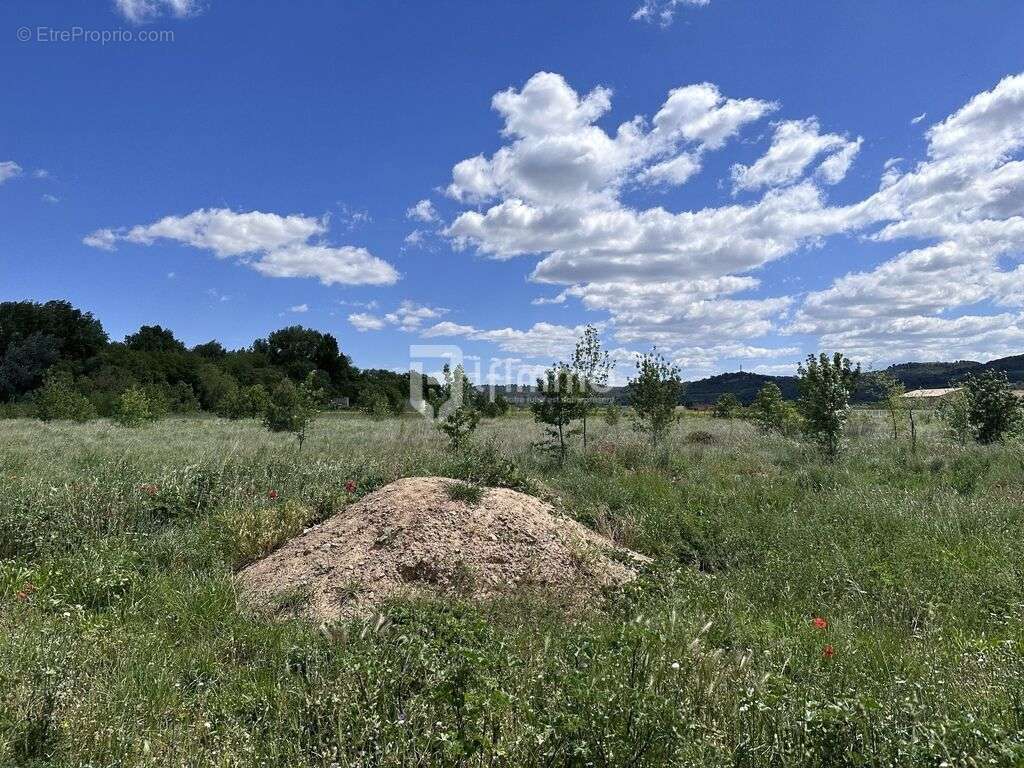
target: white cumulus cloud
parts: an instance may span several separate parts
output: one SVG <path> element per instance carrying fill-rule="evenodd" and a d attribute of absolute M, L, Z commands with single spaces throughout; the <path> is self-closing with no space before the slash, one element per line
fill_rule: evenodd
<path fill-rule="evenodd" d="M 86 245 L 111 250 L 119 241 L 148 246 L 159 240 L 170 240 L 211 252 L 218 258 L 235 258 L 266 276 L 317 278 L 324 284 L 364 284 L 383 285 L 395 283 L 399 276 L 393 267 L 361 247 L 328 245 L 313 240 L 326 234 L 326 220 L 295 214 L 287 216 L 256 211 L 241 213 L 226 209 L 200 209 L 184 216 L 168 216 L 150 224 L 118 229 L 105 228 L 92 232 L 82 240 Z"/>

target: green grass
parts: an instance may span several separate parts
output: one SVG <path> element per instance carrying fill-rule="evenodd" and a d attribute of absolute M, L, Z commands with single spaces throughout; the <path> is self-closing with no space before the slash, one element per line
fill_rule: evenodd
<path fill-rule="evenodd" d="M 824 464 L 797 441 L 759 435 L 748 423 L 687 416 L 675 427 L 666 453 L 654 457 L 627 425 L 595 425 L 591 451 L 554 468 L 531 448 L 540 431 L 524 416 L 482 423 L 471 459 L 448 456 L 436 430 L 416 419 L 373 422 L 358 416 L 333 415 L 316 422 L 301 457 L 292 439 L 266 433 L 255 423 L 175 418 L 133 431 L 104 422 L 74 425 L 2 420 L 0 448 L 0 766 L 665 765 L 679 766 L 1018 765 L 1024 763 L 1024 469 L 1019 450 L 951 446 L 929 422 L 920 427 L 918 455 L 893 445 L 881 414 L 856 411 L 847 455 L 835 465 Z M 325 629 L 294 619 L 270 622 L 240 612 L 231 576 L 234 570 L 374 488 L 408 475 L 437 475 L 535 490 L 590 526 L 655 559 L 640 581 L 582 615 L 527 596 L 490 603 L 395 603 L 376 616 Z M 292 614 L 302 595 L 288 595 L 281 614 Z"/>

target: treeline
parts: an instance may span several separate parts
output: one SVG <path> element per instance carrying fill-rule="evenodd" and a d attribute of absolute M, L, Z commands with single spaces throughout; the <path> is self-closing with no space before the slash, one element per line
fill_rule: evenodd
<path fill-rule="evenodd" d="M 152 415 L 168 412 L 191 413 L 206 411 L 234 419 L 260 415 L 270 394 L 283 382 L 302 383 L 312 380 L 328 403 L 346 398 L 351 406 L 399 414 L 408 402 L 408 375 L 377 369 L 359 370 L 341 350 L 333 335 L 295 325 L 275 331 L 244 349 L 229 350 L 215 340 L 189 348 L 169 330 L 158 325 L 143 326 L 120 341 L 111 341 L 99 320 L 64 301 L 37 302 L 0 302 L 0 411 L 8 415 L 45 415 L 48 407 L 79 409 L 69 416 L 115 416 L 129 392 L 133 398 L 141 391 Z"/>

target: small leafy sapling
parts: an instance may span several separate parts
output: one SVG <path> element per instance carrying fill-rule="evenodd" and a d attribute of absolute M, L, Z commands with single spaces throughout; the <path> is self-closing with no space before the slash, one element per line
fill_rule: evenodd
<path fill-rule="evenodd" d="M 149 398 L 144 390 L 136 385 L 125 390 L 118 398 L 114 413 L 114 419 L 118 424 L 128 427 L 136 427 L 153 420 L 155 416 L 152 410 Z"/>
<path fill-rule="evenodd" d="M 721 395 L 717 400 L 712 411 L 712 416 L 716 418 L 731 419 L 736 417 L 742 409 L 742 405 L 736 395 L 730 392 Z"/>
<path fill-rule="evenodd" d="M 937 415 L 944 429 L 945 435 L 959 445 L 965 445 L 972 437 L 967 395 L 961 389 L 941 399 L 936 409 Z"/>
<path fill-rule="evenodd" d="M 446 363 L 443 370 L 444 381 L 440 394 L 443 399 L 437 409 L 438 424 L 436 428 L 448 437 L 450 449 L 454 452 L 463 452 L 468 446 L 472 435 L 479 423 L 481 413 L 475 408 L 476 398 L 475 389 L 469 381 L 461 364 L 457 365 L 453 372 Z"/>
<path fill-rule="evenodd" d="M 276 386 L 270 396 L 264 415 L 264 427 L 272 432 L 289 432 L 295 435 L 301 453 L 309 428 L 318 415 L 323 396 L 322 391 L 316 383 L 315 373 L 311 373 L 301 385 L 296 385 L 291 381 L 286 379 Z"/>
<path fill-rule="evenodd" d="M 1015 430 L 1022 417 L 1022 404 L 1011 388 L 1005 372 L 987 371 L 977 376 L 968 376 L 963 383 L 966 403 L 968 421 L 972 435 L 979 443 L 989 444 L 1001 441 Z"/>
<path fill-rule="evenodd" d="M 41 421 L 68 420 L 82 423 L 96 417 L 96 412 L 91 402 L 76 389 L 70 376 L 63 374 L 51 374 L 46 379 L 43 387 L 35 392 L 34 401 L 37 416 Z"/>
<path fill-rule="evenodd" d="M 603 414 L 605 423 L 611 427 L 615 427 L 619 423 L 621 415 L 621 408 L 617 403 L 611 402 L 605 408 Z"/>
<path fill-rule="evenodd" d="M 583 450 L 587 449 L 587 418 L 594 408 L 594 395 L 602 391 L 607 387 L 613 364 L 607 351 L 603 350 L 598 332 L 594 325 L 588 324 L 578 341 L 570 360 L 569 367 L 579 384 L 580 388 L 578 403 L 579 413 L 582 424 Z"/>
<path fill-rule="evenodd" d="M 657 446 L 665 437 L 676 418 L 676 410 L 683 387 L 679 368 L 665 359 L 658 351 L 654 348 L 651 352 L 638 356 L 636 363 L 636 377 L 628 381 L 628 387 L 630 402 L 633 408 L 633 426 L 636 431 L 647 434 L 653 446 Z"/>
<path fill-rule="evenodd" d="M 454 452 L 461 452 L 468 447 L 472 435 L 479 423 L 480 413 L 470 405 L 462 405 L 451 410 L 447 415 L 443 417 L 437 425 L 437 429 L 448 437 L 450 449 Z"/>
<path fill-rule="evenodd" d="M 898 442 L 900 426 L 906 422 L 910 433 L 912 448 L 916 449 L 916 426 L 914 422 L 913 412 L 908 401 L 905 396 L 906 392 L 904 384 L 889 374 L 883 372 L 874 376 L 874 383 L 881 397 L 881 401 L 889 415 L 893 432 L 893 440 Z"/>
<path fill-rule="evenodd" d="M 576 433 L 571 424 L 582 417 L 581 398 L 582 384 L 568 365 L 560 363 L 546 372 L 545 378 L 538 378 L 537 385 L 538 391 L 542 396 L 541 400 L 531 403 L 531 408 L 535 422 L 545 425 L 545 439 L 537 444 L 538 448 L 556 454 L 560 464 L 564 462 L 568 447 L 568 440 Z"/>
<path fill-rule="evenodd" d="M 763 433 L 784 433 L 787 415 L 785 402 L 780 389 L 774 382 L 768 382 L 759 391 L 752 405 L 752 410 L 755 422 Z"/>
<path fill-rule="evenodd" d="M 853 367 L 849 359 L 837 351 L 831 358 L 823 352 L 817 357 L 810 355 L 798 369 L 800 394 L 799 407 L 804 419 L 804 433 L 816 443 L 829 461 L 836 459 L 842 450 L 843 435 L 850 408 L 849 400 L 860 374 L 860 366 Z"/>

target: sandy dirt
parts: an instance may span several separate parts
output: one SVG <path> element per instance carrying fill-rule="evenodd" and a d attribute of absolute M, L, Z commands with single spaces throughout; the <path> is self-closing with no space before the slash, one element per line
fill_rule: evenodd
<path fill-rule="evenodd" d="M 603 587 L 629 582 L 645 558 L 617 546 L 575 521 L 559 515 L 547 502 L 507 489 L 485 489 L 479 503 L 451 500 L 448 487 L 459 482 L 437 476 L 401 479 L 369 495 L 283 545 L 273 553 L 239 571 L 238 578 L 244 599 L 255 608 L 328 622 L 371 611 L 384 600 L 398 596 L 457 596 L 484 599 L 520 588 L 556 590 L 563 599 L 569 590 L 582 601 L 596 597 Z"/>

